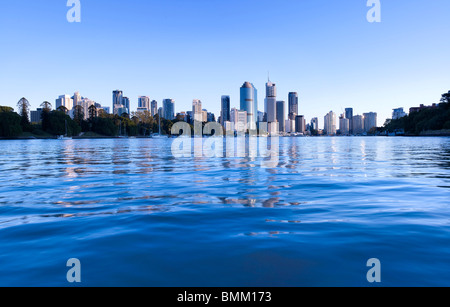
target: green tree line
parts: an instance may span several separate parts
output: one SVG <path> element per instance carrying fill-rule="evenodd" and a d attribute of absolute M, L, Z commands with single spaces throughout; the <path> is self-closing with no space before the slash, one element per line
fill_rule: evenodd
<path fill-rule="evenodd" d="M 38 123 L 31 123 L 29 118 L 30 104 L 26 98 L 21 98 L 17 104 L 17 113 L 13 108 L 0 106 L 0 137 L 9 138 L 20 137 L 25 131 L 34 135 L 49 135 L 54 136 L 65 135 L 70 137 L 90 132 L 103 136 L 111 137 L 122 136 L 148 136 L 159 131 L 159 122 L 158 115 L 152 117 L 149 111 L 139 112 L 132 112 L 132 114 L 113 115 L 105 112 L 92 105 L 89 109 L 87 119 L 81 106 L 75 106 L 73 112 L 73 118 L 69 115 L 69 111 L 64 106 L 52 111 L 52 105 L 46 101 L 41 104 L 42 111 L 41 116 L 41 121 Z M 169 136 L 173 124 L 183 120 L 177 117 L 174 121 L 161 118 L 161 133 Z"/>
<path fill-rule="evenodd" d="M 450 130 L 450 92 L 442 95 L 441 103 L 434 108 L 426 108 L 417 112 L 410 113 L 409 115 L 399 119 L 389 121 L 385 124 L 384 129 L 385 131 L 392 132 L 403 130 L 406 134 L 413 135 L 418 135 L 423 132 L 427 131 Z"/>

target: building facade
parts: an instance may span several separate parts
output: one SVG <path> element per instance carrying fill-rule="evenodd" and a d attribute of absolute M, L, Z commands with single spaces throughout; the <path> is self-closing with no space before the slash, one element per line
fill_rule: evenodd
<path fill-rule="evenodd" d="M 298 97 L 298 93 L 296 92 L 290 92 L 288 96 L 288 118 L 292 120 L 294 120 L 297 115 L 299 114 Z"/>
<path fill-rule="evenodd" d="M 231 114 L 230 96 L 225 96 L 225 95 L 221 97 L 221 123 L 223 126 L 225 122 L 229 122 L 231 119 Z"/>
<path fill-rule="evenodd" d="M 373 128 L 377 128 L 377 113 L 373 112 L 369 112 L 371 113 L 365 113 L 363 114 L 364 120 L 364 131 L 367 132 L 371 131 Z"/>
<path fill-rule="evenodd" d="M 163 108 L 162 106 L 163 112 L 162 117 L 168 120 L 173 120 L 175 115 L 175 101 L 172 99 L 164 99 L 163 102 Z"/>
<path fill-rule="evenodd" d="M 277 101 L 276 108 L 276 118 L 279 124 L 279 132 L 286 132 L 285 126 L 285 122 L 286 106 L 285 101 Z"/>
<path fill-rule="evenodd" d="M 257 91 L 253 84 L 249 82 L 245 82 L 240 89 L 240 109 L 247 112 L 247 119 L 248 129 L 252 130 L 256 130 L 256 120 L 258 108 L 257 97 Z"/>

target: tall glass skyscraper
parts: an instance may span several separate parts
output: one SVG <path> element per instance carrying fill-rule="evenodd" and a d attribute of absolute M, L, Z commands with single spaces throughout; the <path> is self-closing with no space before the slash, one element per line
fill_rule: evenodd
<path fill-rule="evenodd" d="M 277 94 L 276 89 L 276 84 L 269 81 L 266 84 L 266 91 L 265 108 L 266 118 L 268 123 L 275 122 L 277 121 L 276 116 L 276 98 Z"/>
<path fill-rule="evenodd" d="M 138 99 L 138 108 L 142 109 L 143 110 L 149 111 L 150 109 L 150 98 L 146 96 L 140 96 Z"/>
<path fill-rule="evenodd" d="M 151 116 L 154 117 L 155 117 L 157 113 L 158 115 L 158 104 L 156 100 L 152 100 L 151 103 Z"/>
<path fill-rule="evenodd" d="M 240 90 L 240 107 L 241 111 L 247 111 L 247 122 L 249 130 L 256 130 L 256 126 L 257 106 L 258 106 L 257 101 L 257 91 L 253 84 L 249 82 L 245 82 Z"/>
<path fill-rule="evenodd" d="M 162 117 L 169 120 L 173 120 L 175 116 L 175 101 L 172 99 L 164 99 L 163 102 L 163 113 Z"/>
<path fill-rule="evenodd" d="M 352 134 L 353 134 L 353 108 L 346 108 L 345 111 L 345 118 L 348 119 L 349 119 L 349 133 Z"/>
<path fill-rule="evenodd" d="M 122 106 L 123 108 L 123 101 L 122 103 L 123 96 L 123 92 L 119 90 L 115 90 L 114 92 L 113 90 L 113 114 L 115 114 L 115 109 L 120 107 Z"/>
<path fill-rule="evenodd" d="M 221 99 L 221 123 L 222 125 L 226 122 L 229 121 L 231 121 L 230 106 L 230 96 L 222 96 Z"/>
<path fill-rule="evenodd" d="M 291 120 L 295 120 L 296 114 L 297 116 L 299 111 L 298 104 L 298 93 L 296 92 L 290 92 L 288 98 L 288 109 L 289 119 Z"/>
<path fill-rule="evenodd" d="M 276 108 L 276 117 L 279 124 L 279 132 L 285 132 L 285 118 L 286 110 L 285 101 L 277 101 Z"/>

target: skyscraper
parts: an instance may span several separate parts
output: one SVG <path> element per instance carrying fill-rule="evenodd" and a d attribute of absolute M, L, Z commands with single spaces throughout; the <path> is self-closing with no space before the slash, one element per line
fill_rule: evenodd
<path fill-rule="evenodd" d="M 301 133 L 305 134 L 306 124 L 305 119 L 303 115 L 298 115 L 295 117 L 295 121 L 296 131 L 294 132 Z"/>
<path fill-rule="evenodd" d="M 369 132 L 372 129 L 377 127 L 377 113 L 371 112 L 369 113 L 365 113 L 363 114 L 364 118 L 364 130 L 365 132 Z"/>
<path fill-rule="evenodd" d="M 243 131 L 247 130 L 248 122 L 247 123 L 248 117 L 248 115 L 246 111 L 240 110 L 235 109 L 237 108 L 232 108 L 230 114 L 231 121 L 232 125 L 232 129 L 235 131 Z"/>
<path fill-rule="evenodd" d="M 349 134 L 353 134 L 353 108 L 346 108 L 345 111 L 345 119 L 346 117 L 349 121 Z"/>
<path fill-rule="evenodd" d="M 225 122 L 230 121 L 231 117 L 230 111 L 231 113 L 230 106 L 230 96 L 222 96 L 221 99 L 221 123 L 223 126 Z"/>
<path fill-rule="evenodd" d="M 324 118 L 324 130 L 326 131 L 327 135 L 335 135 L 336 133 L 337 128 L 336 127 L 336 114 L 332 111 L 330 111 Z"/>
<path fill-rule="evenodd" d="M 192 105 L 192 112 L 193 120 L 202 122 L 204 121 L 204 117 L 202 111 L 202 103 L 200 100 L 196 99 L 194 99 Z"/>
<path fill-rule="evenodd" d="M 142 110 L 149 111 L 150 109 L 150 98 L 146 96 L 140 96 L 138 99 L 138 108 Z"/>
<path fill-rule="evenodd" d="M 123 92 L 119 90 L 115 90 L 114 92 L 113 90 L 113 113 L 116 114 L 115 108 L 123 107 L 123 102 L 122 100 L 123 96 Z"/>
<path fill-rule="evenodd" d="M 266 91 L 265 108 L 266 118 L 268 123 L 274 122 L 278 121 L 276 119 L 276 95 L 277 97 L 276 85 L 277 84 L 273 83 L 269 80 L 266 84 Z"/>
<path fill-rule="evenodd" d="M 279 124 L 279 131 L 282 132 L 286 132 L 285 126 L 285 122 L 286 106 L 285 101 L 277 101 L 276 106 L 276 118 Z"/>
<path fill-rule="evenodd" d="M 318 118 L 316 117 L 314 118 L 312 118 L 311 121 L 311 129 L 317 131 L 317 132 L 319 131 L 319 127 Z"/>
<path fill-rule="evenodd" d="M 55 108 L 57 109 L 62 106 L 66 108 L 69 112 L 70 111 L 73 109 L 73 99 L 68 95 L 61 95 L 55 102 Z"/>
<path fill-rule="evenodd" d="M 175 101 L 172 99 L 164 99 L 163 102 L 163 113 L 162 117 L 169 120 L 173 120 L 175 115 Z"/>
<path fill-rule="evenodd" d="M 349 125 L 350 121 L 345 116 L 345 114 L 342 114 L 340 117 L 339 122 L 339 126 L 340 134 L 343 135 L 348 135 L 349 133 Z"/>
<path fill-rule="evenodd" d="M 298 115 L 299 110 L 298 107 L 298 93 L 296 92 L 290 92 L 288 98 L 288 111 L 289 119 L 294 120 L 295 120 L 295 116 Z"/>
<path fill-rule="evenodd" d="M 73 105 L 76 106 L 79 104 L 82 98 L 80 94 L 78 93 L 80 92 L 75 92 L 73 98 L 72 96 L 73 101 Z"/>
<path fill-rule="evenodd" d="M 248 129 L 253 130 L 257 129 L 256 128 L 257 104 L 257 91 L 255 87 L 249 82 L 245 82 L 240 90 L 240 109 L 247 112 L 247 119 Z"/>
<path fill-rule="evenodd" d="M 123 97 L 122 100 L 122 104 L 127 111 L 128 114 L 130 114 L 130 99 L 127 97 Z"/>
<path fill-rule="evenodd" d="M 151 103 L 151 116 L 154 117 L 155 117 L 157 113 L 158 115 L 158 104 L 156 100 L 152 100 Z"/>
<path fill-rule="evenodd" d="M 352 134 L 358 135 L 359 134 L 363 134 L 364 132 L 364 120 L 363 116 L 359 115 L 355 115 L 354 117 L 353 115 L 353 120 L 352 126 L 353 124 L 353 130 Z"/>

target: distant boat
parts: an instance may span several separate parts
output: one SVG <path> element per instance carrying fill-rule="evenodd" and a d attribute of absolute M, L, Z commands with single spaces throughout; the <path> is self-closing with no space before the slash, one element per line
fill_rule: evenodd
<path fill-rule="evenodd" d="M 56 138 L 59 140 L 72 140 L 72 137 L 69 137 L 67 136 L 68 132 L 67 125 L 67 120 L 65 120 L 65 135 L 61 135 Z"/>
<path fill-rule="evenodd" d="M 158 134 L 153 134 L 152 137 L 153 138 L 159 139 L 162 138 L 160 139 L 164 138 L 168 138 L 168 136 L 165 136 L 161 134 L 161 122 L 159 114 L 158 117 L 158 126 L 159 130 Z"/>

